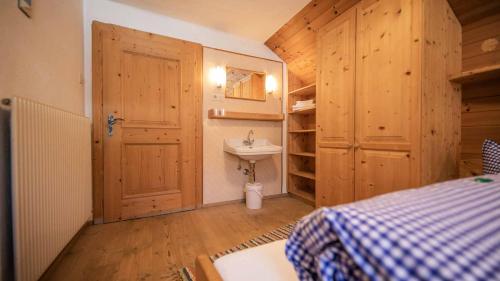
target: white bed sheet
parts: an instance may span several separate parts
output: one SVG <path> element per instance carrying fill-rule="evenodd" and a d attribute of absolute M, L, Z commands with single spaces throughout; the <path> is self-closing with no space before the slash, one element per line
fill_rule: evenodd
<path fill-rule="evenodd" d="M 287 259 L 285 253 L 285 246 L 286 240 L 280 240 L 270 243 L 240 251 L 224 256 L 216 260 L 214 264 L 224 281 L 293 281 L 298 280 L 293 266 Z"/>

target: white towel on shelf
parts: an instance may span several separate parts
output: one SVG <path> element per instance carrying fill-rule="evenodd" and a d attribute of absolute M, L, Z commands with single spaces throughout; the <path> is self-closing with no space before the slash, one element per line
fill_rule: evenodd
<path fill-rule="evenodd" d="M 293 105 L 292 107 L 292 111 L 297 111 L 309 109 L 312 109 L 316 107 L 315 104 L 310 105 L 301 106 Z"/>
<path fill-rule="evenodd" d="M 300 106 L 313 105 L 315 104 L 314 99 L 309 99 L 311 100 L 297 101 L 296 102 L 294 106 Z"/>

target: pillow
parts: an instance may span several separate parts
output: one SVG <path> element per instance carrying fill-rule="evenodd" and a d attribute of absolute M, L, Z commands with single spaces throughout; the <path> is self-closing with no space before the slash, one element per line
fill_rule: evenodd
<path fill-rule="evenodd" d="M 492 140 L 486 139 L 483 144 L 482 151 L 483 170 L 483 174 L 496 174 L 500 173 L 500 144 L 499 144 Z"/>

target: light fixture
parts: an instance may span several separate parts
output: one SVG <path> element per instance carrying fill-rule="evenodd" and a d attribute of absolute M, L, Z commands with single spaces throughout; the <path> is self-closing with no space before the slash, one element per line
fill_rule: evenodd
<path fill-rule="evenodd" d="M 218 66 L 210 69 L 210 76 L 212 81 L 217 87 L 218 88 L 222 88 L 226 81 L 226 73 L 224 67 Z"/>
<path fill-rule="evenodd" d="M 265 85 L 266 91 L 269 95 L 270 94 L 274 93 L 277 89 L 277 82 L 275 78 L 271 75 L 267 75 L 266 78 Z"/>

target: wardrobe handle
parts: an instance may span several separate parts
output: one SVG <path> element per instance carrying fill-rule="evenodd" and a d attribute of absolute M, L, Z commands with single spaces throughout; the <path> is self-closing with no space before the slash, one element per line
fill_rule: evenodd
<path fill-rule="evenodd" d="M 360 148 L 360 144 L 358 143 L 356 143 L 353 145 L 354 149 L 359 149 Z"/>

